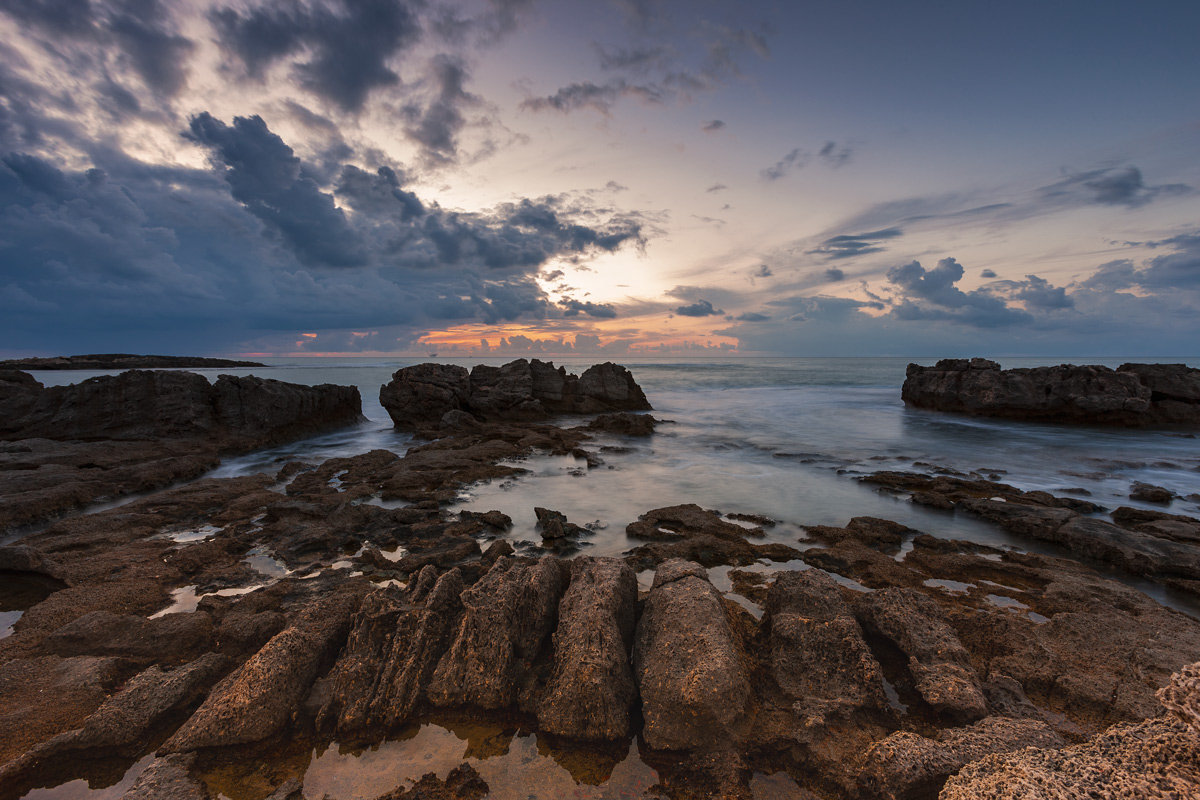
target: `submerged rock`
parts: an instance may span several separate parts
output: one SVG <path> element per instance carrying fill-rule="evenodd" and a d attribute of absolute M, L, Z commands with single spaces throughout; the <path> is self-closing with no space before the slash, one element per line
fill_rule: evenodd
<path fill-rule="evenodd" d="M 1066 365 L 1004 370 L 994 361 L 975 359 L 943 359 L 931 368 L 909 364 L 901 395 L 906 404 L 920 408 L 1022 420 L 1135 427 L 1158 425 L 1200 425 L 1200 370 L 1181 364 L 1122 364 L 1116 371 L 1106 367 Z"/>

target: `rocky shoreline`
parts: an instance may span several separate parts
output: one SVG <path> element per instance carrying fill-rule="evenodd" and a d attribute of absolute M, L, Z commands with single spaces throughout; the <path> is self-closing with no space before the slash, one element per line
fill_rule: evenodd
<path fill-rule="evenodd" d="M 0 370 L 94 370 L 98 371 L 140 369 L 208 369 L 263 368 L 267 366 L 259 362 L 205 357 L 121 354 L 90 354 L 84 355 L 24 358 L 0 361 Z"/>
<path fill-rule="evenodd" d="M 1200 583 L 1200 520 L 1125 508 L 1102 520 L 1091 502 L 969 477 L 878 472 L 863 481 L 928 507 L 959 509 L 1016 533 L 1070 547 L 1079 558 L 1057 558 L 938 538 L 885 519 L 853 516 L 841 527 L 810 525 L 795 544 L 763 541 L 774 520 L 683 505 L 649 509 L 625 529 L 631 547 L 624 556 L 566 558 L 595 533 L 551 508 L 538 508 L 539 540 L 513 544 L 503 535 L 512 522 L 499 511 L 445 509 L 466 485 L 520 475 L 522 462 L 538 452 L 573 457 L 582 469 L 602 467 L 596 435 L 654 435 L 653 418 L 613 408 L 645 402 L 609 364 L 602 396 L 561 392 L 605 401 L 608 413 L 569 427 L 520 418 L 552 413 L 523 379 L 545 371 L 534 362 L 501 367 L 491 406 L 452 392 L 454 409 L 422 401 L 419 443 L 402 456 L 384 449 L 316 464 L 286 463 L 273 475 L 194 481 L 97 514 L 69 517 L 0 550 L 5 587 L 23 587 L 23 614 L 0 644 L 0 800 L 83 777 L 102 787 L 129 775 L 128 798 L 214 798 L 234 780 L 246 798 L 299 798 L 312 752 L 369 749 L 437 724 L 498 730 L 456 769 L 378 792 L 390 798 L 478 798 L 505 791 L 486 756 L 509 751 L 520 732 L 538 736 L 538 751 L 590 785 L 635 757 L 654 777 L 644 796 L 751 798 L 772 775 L 797 798 L 1035 797 L 1030 780 L 1059 797 L 1187 796 L 1200 790 L 1200 721 L 1200 619 L 1169 609 L 1087 565 L 1099 562 L 1192 592 Z M 220 435 L 179 440 L 241 446 L 291 430 L 299 417 L 263 429 L 223 422 Z M 144 427 L 182 424 L 104 414 L 109 444 Z M 524 795 L 548 792 L 531 764 L 519 780 Z M 436 371 L 401 372 L 393 389 L 410 380 Z M 74 408 L 65 399 L 28 408 Z"/>
<path fill-rule="evenodd" d="M 997 362 L 981 358 L 940 360 L 933 368 L 910 363 L 902 390 L 903 401 L 911 407 L 1017 420 L 1130 427 L 1167 426 L 1200 427 L 1200 370 L 1180 364 L 1124 364 L 1114 370 L 1101 366 L 1068 365 L 1002 370 Z"/>

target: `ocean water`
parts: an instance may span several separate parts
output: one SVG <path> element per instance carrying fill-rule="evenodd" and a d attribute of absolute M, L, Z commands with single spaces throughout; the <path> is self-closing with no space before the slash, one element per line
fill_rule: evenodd
<path fill-rule="evenodd" d="M 932 364 L 936 359 L 876 358 L 730 358 L 722 359 L 624 359 L 664 423 L 649 439 L 602 435 L 589 448 L 619 448 L 625 452 L 601 451 L 605 464 L 590 470 L 577 459 L 539 454 L 519 464 L 530 472 L 520 478 L 467 487 L 454 508 L 499 509 L 515 520 L 510 536 L 517 544 L 538 542 L 533 507 L 549 507 L 595 529 L 580 553 L 616 556 L 639 544 L 624 535 L 626 525 L 651 508 L 690 502 L 726 513 L 758 513 L 780 521 L 766 539 L 795 545 L 804 535 L 800 525 L 843 525 L 853 516 L 882 516 L 934 535 L 1060 555 L 1052 546 L 1012 537 L 992 525 L 965 515 L 917 506 L 854 479 L 876 470 L 983 472 L 1022 489 L 1084 490 L 1102 506 L 1140 505 L 1127 497 L 1134 480 L 1163 486 L 1181 495 L 1200 493 L 1200 440 L 1169 431 L 1141 431 L 991 420 L 905 408 L 899 397 L 907 363 Z M 297 358 L 267 359 L 268 369 L 201 370 L 213 380 L 221 373 L 252 374 L 305 384 L 357 384 L 368 422 L 359 427 L 228 460 L 210 475 L 214 477 L 273 472 L 286 460 L 314 461 L 384 448 L 402 454 L 412 441 L 408 434 L 396 431 L 378 400 L 379 388 L 396 369 L 424 360 L 463 365 L 506 363 L 509 358 L 443 359 Z M 35 372 L 45 384 L 73 383 L 97 373 Z M 1200 363 L 1196 358 L 1076 359 L 1114 367 L 1125 361 Z M 1071 359 L 1001 359 L 1003 367 L 1069 363 Z M 1131 582 L 1170 605 L 1191 605 L 1157 587 Z M 554 360 L 578 375 L 596 359 L 573 358 Z M 1200 514 L 1200 502 L 1176 499 L 1169 511 Z"/>

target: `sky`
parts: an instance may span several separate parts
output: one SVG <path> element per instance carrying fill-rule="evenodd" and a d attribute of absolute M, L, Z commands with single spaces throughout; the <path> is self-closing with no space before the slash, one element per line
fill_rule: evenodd
<path fill-rule="evenodd" d="M 0 5 L 0 355 L 17 356 L 106 352 L 295 355 L 914 356 L 1017 355 L 1194 357 L 1200 354 L 1200 9 L 1195 0 L 1010 2 L 710 0 L 5 0 Z"/>

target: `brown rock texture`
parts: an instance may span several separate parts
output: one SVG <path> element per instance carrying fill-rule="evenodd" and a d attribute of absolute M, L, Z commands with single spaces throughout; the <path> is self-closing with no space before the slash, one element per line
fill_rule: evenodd
<path fill-rule="evenodd" d="M 592 366 L 579 377 L 567 374 L 564 367 L 554 368 L 553 363 L 520 359 L 499 367 L 478 365 L 469 372 L 461 367 L 428 363 L 400 369 L 380 390 L 380 401 L 398 428 L 415 430 L 440 425 L 448 430 L 467 427 L 478 421 L 501 420 L 534 421 L 565 413 L 590 414 L 605 412 L 651 410 L 650 404 L 626 367 L 610 363 Z M 466 412 L 469 416 L 446 417 L 452 412 Z"/>
<path fill-rule="evenodd" d="M 705 569 L 697 564 L 677 559 L 665 562 L 656 570 L 654 582 L 636 630 L 633 654 L 634 674 L 642 698 L 644 722 L 643 739 L 652 748 L 670 750 L 731 747 L 744 738 L 752 721 L 753 697 L 748 672 L 720 595 L 708 580 Z"/>
<path fill-rule="evenodd" d="M 558 626 L 554 634 L 554 671 L 538 710 L 539 727 L 551 733 L 581 740 L 612 741 L 623 739 L 630 734 L 630 710 L 637 694 L 629 659 L 637 608 L 637 583 L 633 570 L 619 559 L 580 557 L 572 562 L 570 584 L 560 604 Z"/>
<path fill-rule="evenodd" d="M 1160 425 L 1200 426 L 1200 370 L 1180 364 L 1123 364 L 1116 371 L 1106 367 L 1066 365 L 1004 370 L 994 361 L 975 359 L 943 359 L 931 368 L 910 363 L 902 390 L 903 401 L 913 407 L 1032 421 L 1136 427 Z"/>

